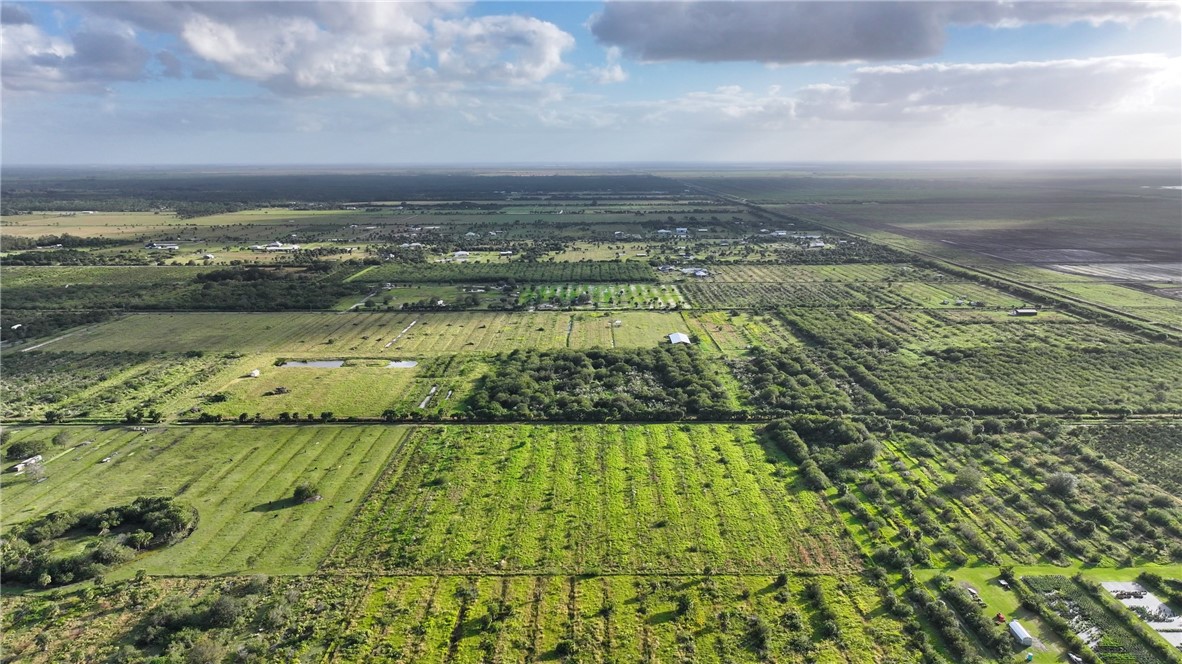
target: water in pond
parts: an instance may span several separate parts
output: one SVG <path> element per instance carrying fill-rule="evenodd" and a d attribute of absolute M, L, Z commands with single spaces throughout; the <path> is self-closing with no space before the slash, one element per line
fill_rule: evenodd
<path fill-rule="evenodd" d="M 287 361 L 281 366 L 286 367 L 322 368 L 341 368 L 344 364 L 344 360 L 312 360 L 308 361 Z"/>
<path fill-rule="evenodd" d="M 412 368 L 417 366 L 417 362 L 409 360 L 405 360 L 401 361 L 390 361 L 386 368 Z"/>

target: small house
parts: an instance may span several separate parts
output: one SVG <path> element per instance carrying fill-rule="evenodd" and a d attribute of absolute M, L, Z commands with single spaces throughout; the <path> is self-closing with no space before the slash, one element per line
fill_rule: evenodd
<path fill-rule="evenodd" d="M 679 227 L 675 229 L 675 231 L 677 235 L 683 235 L 681 236 L 687 235 L 689 231 L 687 227 Z"/>
<path fill-rule="evenodd" d="M 691 342 L 689 336 L 683 333 L 672 333 L 668 335 L 671 344 L 690 344 Z"/>
<path fill-rule="evenodd" d="M 1018 620 L 1012 620 L 1008 625 L 1010 632 L 1017 642 L 1024 646 L 1029 646 L 1033 645 L 1033 638 L 1021 624 Z"/>

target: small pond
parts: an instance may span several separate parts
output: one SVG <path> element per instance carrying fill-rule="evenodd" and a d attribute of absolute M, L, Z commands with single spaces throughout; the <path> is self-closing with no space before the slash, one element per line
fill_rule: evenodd
<path fill-rule="evenodd" d="M 325 368 L 340 368 L 346 363 L 342 360 L 310 360 L 308 361 L 287 361 L 281 367 Z"/>

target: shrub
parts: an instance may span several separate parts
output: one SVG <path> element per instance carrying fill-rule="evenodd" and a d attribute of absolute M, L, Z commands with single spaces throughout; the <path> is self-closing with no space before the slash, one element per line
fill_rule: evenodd
<path fill-rule="evenodd" d="M 292 498 L 297 502 L 307 502 L 314 499 L 320 495 L 316 487 L 310 483 L 306 482 L 301 482 L 294 490 Z"/>

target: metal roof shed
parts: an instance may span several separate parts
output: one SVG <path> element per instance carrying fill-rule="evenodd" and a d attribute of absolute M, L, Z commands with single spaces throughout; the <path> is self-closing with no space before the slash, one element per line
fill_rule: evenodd
<path fill-rule="evenodd" d="M 1033 644 L 1033 639 L 1024 627 L 1020 624 L 1018 620 L 1012 620 L 1008 625 L 1010 632 L 1019 643 L 1024 646 L 1029 646 Z"/>

